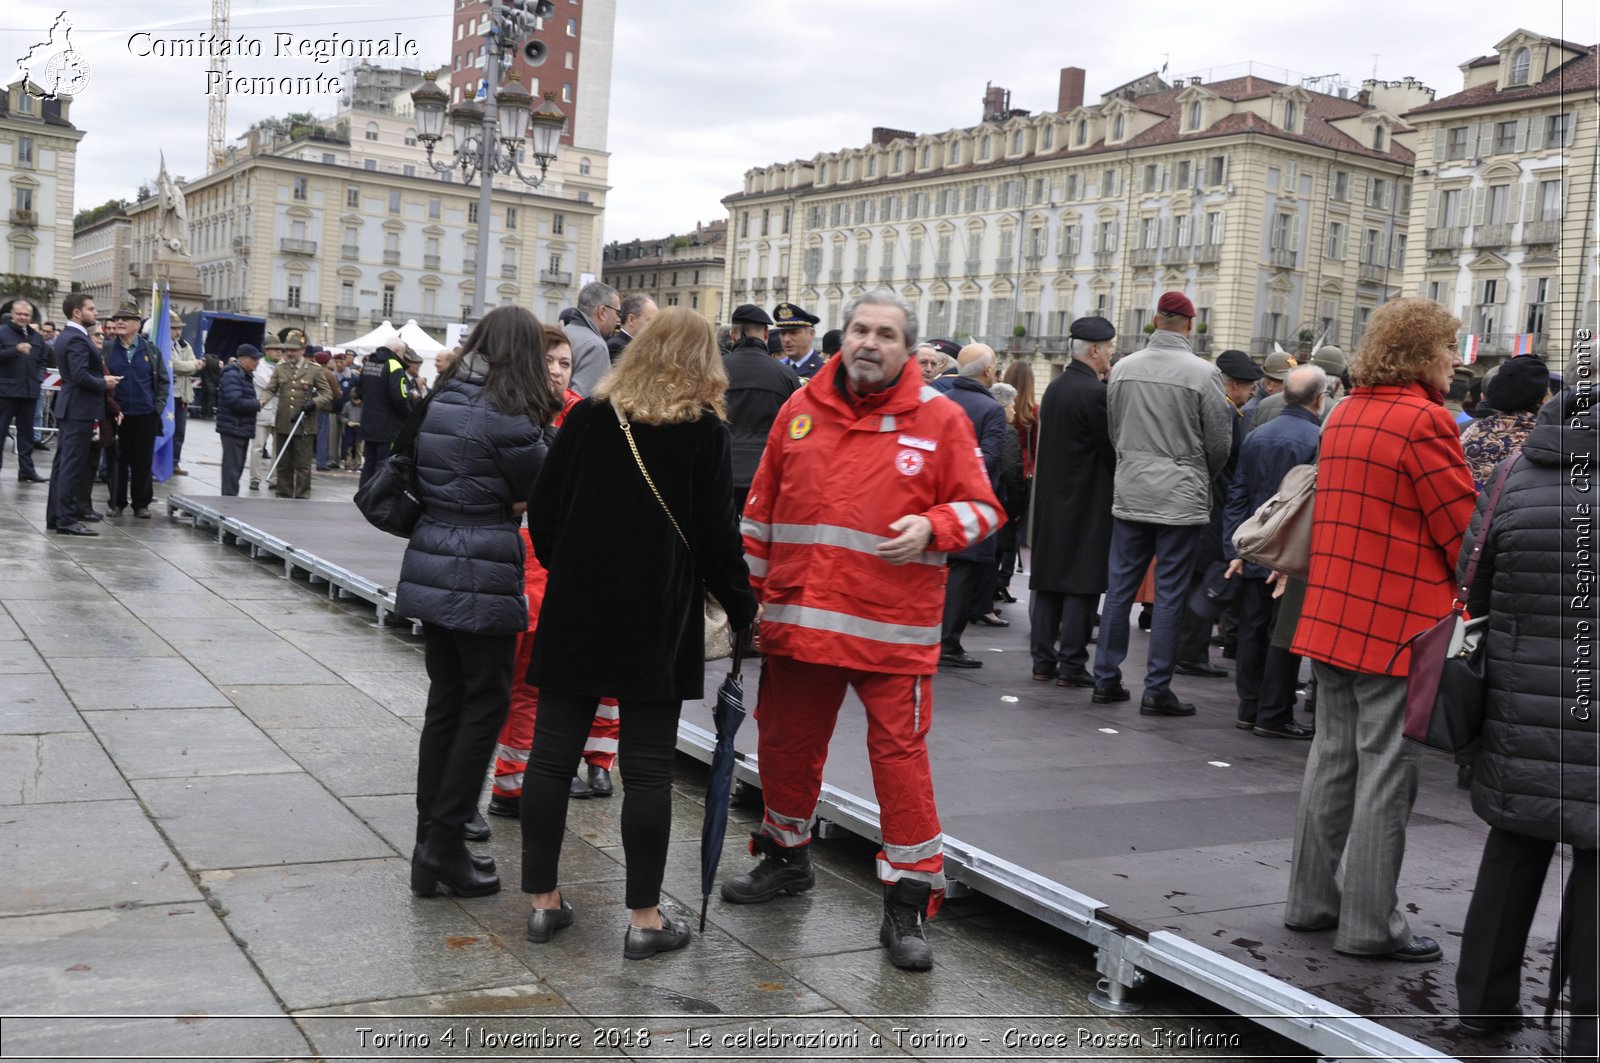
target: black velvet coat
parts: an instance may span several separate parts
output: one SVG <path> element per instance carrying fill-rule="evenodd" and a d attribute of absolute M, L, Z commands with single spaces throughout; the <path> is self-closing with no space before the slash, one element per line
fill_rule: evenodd
<path fill-rule="evenodd" d="M 535 488 L 529 511 L 529 529 L 537 556 L 549 573 L 527 680 L 540 688 L 568 693 L 656 701 L 699 699 L 705 694 L 703 594 L 708 588 L 726 608 L 735 631 L 749 627 L 756 612 L 734 506 L 729 429 L 709 411 L 695 422 L 661 426 L 631 425 L 643 462 L 695 551 L 690 555 L 640 473 L 610 403 L 585 401 L 573 408 L 565 420 Z"/>
<path fill-rule="evenodd" d="M 1055 593 L 1100 594 L 1106 590 L 1112 519 L 1111 514 L 1115 453 L 1109 435 L 1106 386 L 1088 365 L 1075 359 L 1046 389 L 1040 404 L 1038 449 L 1035 469 L 1030 589 Z"/>

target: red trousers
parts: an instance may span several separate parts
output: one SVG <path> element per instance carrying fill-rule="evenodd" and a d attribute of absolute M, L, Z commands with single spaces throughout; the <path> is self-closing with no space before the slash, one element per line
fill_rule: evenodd
<path fill-rule="evenodd" d="M 904 878 L 928 882 L 933 889 L 929 915 L 936 911 L 944 892 L 942 836 L 935 803 L 926 739 L 932 715 L 931 676 L 870 673 L 802 662 L 772 654 L 764 657 L 757 705 L 759 769 L 765 809 L 762 831 L 785 848 L 809 844 L 830 741 L 847 688 L 854 688 L 864 705 L 868 724 L 868 749 L 884 844 L 877 857 L 877 876 L 887 884 Z"/>
<path fill-rule="evenodd" d="M 523 776 L 533 743 L 538 701 L 538 689 L 525 682 L 547 575 L 535 556 L 527 530 L 522 529 L 525 557 L 525 592 L 528 598 L 530 618 L 528 629 L 519 637 L 510 708 L 497 740 L 493 770 L 493 794 L 503 798 L 521 797 Z M 608 698 L 601 701 L 584 748 L 584 759 L 588 764 L 610 771 L 614 764 L 618 747 L 619 728 L 617 702 Z"/>

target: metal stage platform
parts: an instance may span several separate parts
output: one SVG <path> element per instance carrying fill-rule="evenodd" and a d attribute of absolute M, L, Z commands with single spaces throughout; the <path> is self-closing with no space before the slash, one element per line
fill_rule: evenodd
<path fill-rule="evenodd" d="M 1096 707 L 1084 691 L 1031 682 L 1024 601 L 1007 609 L 1011 629 L 969 628 L 965 647 L 986 662 L 984 669 L 938 675 L 930 744 L 953 893 L 965 887 L 990 895 L 1095 945 L 1105 1007 L 1135 1009 L 1147 975 L 1170 981 L 1332 1059 L 1554 1058 L 1558 1050 L 1554 1033 L 1531 1021 L 1511 1038 L 1488 1042 L 1465 1039 L 1454 1032 L 1454 981 L 1460 934 L 1486 830 L 1473 814 L 1448 758 L 1425 752 L 1400 889 L 1415 931 L 1442 941 L 1446 960 L 1430 966 L 1352 959 L 1333 952 L 1331 933 L 1296 934 L 1281 925 L 1295 815 L 1307 743 L 1261 738 L 1233 727 L 1232 681 L 1179 677 L 1174 687 L 1201 710 L 1191 719 L 1141 717 L 1135 703 Z M 369 528 L 349 502 L 179 496 L 168 498 L 168 510 L 284 563 L 286 577 L 302 571 L 331 595 L 363 598 L 388 617 L 404 542 Z M 865 723 L 853 700 L 840 715 L 819 814 L 845 830 L 877 839 L 877 814 L 865 751 Z M 1524 1009 L 1532 1016 L 1545 1007 L 1565 865 L 1558 858 L 1547 881 L 1524 972 Z M 712 739 L 709 703 L 726 665 L 708 666 L 707 704 L 685 706 L 679 750 L 708 761 Z M 739 780 L 756 786 L 756 720 L 751 716 L 739 735 Z M 1136 630 L 1126 675 L 1142 675 L 1143 638 Z"/>

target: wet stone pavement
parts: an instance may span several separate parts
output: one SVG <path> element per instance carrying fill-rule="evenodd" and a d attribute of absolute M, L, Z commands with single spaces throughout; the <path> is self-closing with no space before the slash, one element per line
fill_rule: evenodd
<path fill-rule="evenodd" d="M 820 882 L 812 893 L 746 909 L 712 900 L 706 930 L 682 953 L 624 962 L 620 796 L 572 803 L 562 884 L 578 922 L 546 946 L 525 942 L 517 824 L 499 819 L 487 844 L 510 888 L 486 900 L 416 899 L 407 891 L 415 749 L 426 682 L 420 643 L 406 627 L 378 628 L 366 603 L 337 600 L 234 546 L 220 546 L 163 513 L 165 491 L 216 492 L 219 448 L 210 422 L 191 421 L 185 463 L 191 475 L 158 487 L 155 520 L 107 520 L 94 540 L 43 534 L 45 488 L 0 472 L 0 889 L 0 1049 L 5 1059 L 574 1058 L 1296 1058 L 1299 1048 L 1174 987 L 1153 985 L 1140 1015 L 1106 1016 L 1087 1003 L 1097 979 L 1088 945 L 981 896 L 950 901 L 929 929 L 937 966 L 923 975 L 895 970 L 876 941 L 881 908 L 870 844 L 848 835 L 815 843 Z M 699 908 L 698 839 L 707 770 L 680 757 L 666 888 L 670 907 L 686 914 Z M 731 814 L 724 874 L 747 866 L 742 844 L 760 809 L 740 803 Z M 353 494 L 353 474 L 317 475 L 314 497 Z"/>

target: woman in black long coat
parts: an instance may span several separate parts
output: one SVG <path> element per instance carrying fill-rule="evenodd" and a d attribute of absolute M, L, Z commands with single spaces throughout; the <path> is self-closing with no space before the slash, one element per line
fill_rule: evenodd
<path fill-rule="evenodd" d="M 1547 1011 L 1553 1011 L 1569 978 L 1571 1026 L 1564 1059 L 1593 1059 L 1596 1053 L 1597 877 L 1597 735 L 1593 686 L 1580 683 L 1580 674 L 1592 674 L 1600 605 L 1591 577 L 1595 514 L 1599 500 L 1592 466 L 1600 441 L 1592 387 L 1585 400 L 1572 388 L 1545 405 L 1506 481 L 1487 534 L 1482 525 L 1497 470 L 1490 478 L 1461 547 L 1460 575 L 1481 539 L 1483 550 L 1467 603 L 1471 615 L 1489 617 L 1486 643 L 1487 713 L 1471 784 L 1473 810 L 1490 828 L 1462 935 L 1457 984 L 1461 1030 L 1481 1036 L 1520 1023 L 1521 976 L 1527 937 L 1552 855 L 1561 844 L 1572 847 Z"/>
<path fill-rule="evenodd" d="M 509 705 L 518 635 L 527 628 L 528 610 L 524 594 L 521 516 L 546 455 L 546 429 L 562 406 L 545 366 L 540 323 L 524 308 L 504 307 L 491 310 L 469 334 L 461 358 L 442 373 L 424 414 L 416 444 L 416 466 L 423 512 L 406 549 L 396 596 L 396 613 L 421 621 L 430 686 L 419 750 L 417 791 L 418 847 L 413 857 L 412 890 L 421 897 L 434 894 L 440 884 L 461 896 L 483 896 L 501 888 L 490 859 L 472 857 L 464 843 L 465 824 L 475 816 L 484 774 Z"/>
<path fill-rule="evenodd" d="M 625 780 L 622 826 L 629 921 L 623 955 L 634 960 L 686 945 L 688 922 L 666 918 L 658 909 L 671 819 L 671 777 L 681 702 L 704 697 L 704 593 L 709 589 L 723 605 L 736 633 L 750 628 L 757 613 L 734 510 L 730 433 L 722 418 L 726 375 L 709 323 L 687 308 L 667 308 L 636 336 L 592 398 L 569 411 L 533 495 L 529 528 L 537 556 L 550 573 L 527 679 L 540 688 L 540 707 L 523 792 L 523 891 L 533 895 L 527 930 L 529 941 L 543 942 L 572 921 L 572 908 L 558 891 L 560 846 L 565 827 L 570 779 L 601 696 L 616 696 L 620 706 L 619 766 Z"/>

